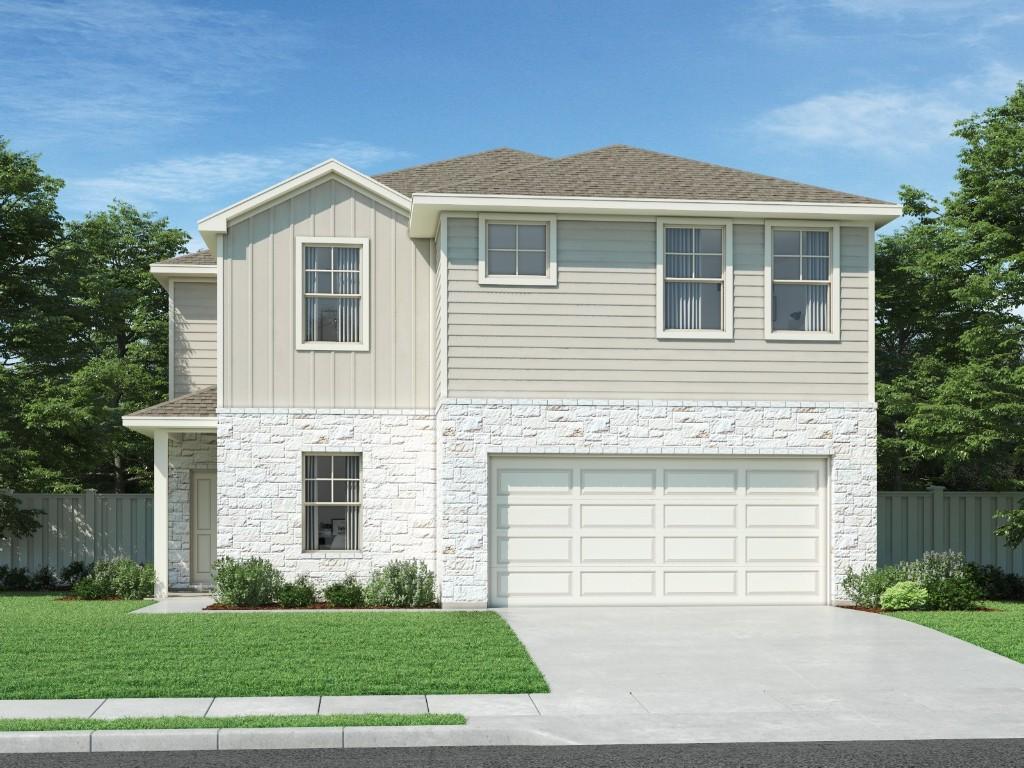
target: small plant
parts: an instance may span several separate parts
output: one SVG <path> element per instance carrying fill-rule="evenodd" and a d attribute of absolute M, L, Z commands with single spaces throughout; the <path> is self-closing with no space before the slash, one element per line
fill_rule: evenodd
<path fill-rule="evenodd" d="M 1003 537 L 1005 546 L 1012 550 L 1024 543 L 1024 507 L 997 512 L 995 518 L 1004 520 L 1003 524 L 997 527 L 994 532 L 998 536 Z"/>
<path fill-rule="evenodd" d="M 27 570 L 21 566 L 17 568 L 6 568 L 3 574 L 3 580 L 2 589 L 9 591 L 27 591 L 31 588 L 32 580 Z"/>
<path fill-rule="evenodd" d="M 303 608 L 312 606 L 316 601 L 316 591 L 314 586 L 307 577 L 303 576 L 294 581 L 282 584 L 278 591 L 277 601 L 283 608 Z"/>
<path fill-rule="evenodd" d="M 366 604 L 373 607 L 401 607 L 408 608 L 433 606 L 436 602 L 435 577 L 422 560 L 394 560 L 383 568 L 374 571 L 364 591 Z"/>
<path fill-rule="evenodd" d="M 906 564 L 901 564 L 874 568 L 869 567 L 859 572 L 848 568 L 840 585 L 849 599 L 857 606 L 863 608 L 879 608 L 882 594 L 890 587 L 902 581 L 907 581 Z"/>
<path fill-rule="evenodd" d="M 54 590 L 57 586 L 56 578 L 52 569 L 48 566 L 44 565 L 31 576 L 30 589 L 37 591 L 49 591 Z"/>
<path fill-rule="evenodd" d="M 152 565 L 141 565 L 127 558 L 119 558 L 108 561 L 96 561 L 90 574 L 79 579 L 72 588 L 72 594 L 82 599 L 112 599 L 116 598 L 135 600 L 153 596 L 155 584 L 155 573 Z"/>
<path fill-rule="evenodd" d="M 929 599 L 927 608 L 933 610 L 972 610 L 983 595 L 962 553 L 954 551 L 946 552 L 926 552 L 917 560 L 906 564 L 906 578 L 920 584 L 927 589 Z"/>
<path fill-rule="evenodd" d="M 109 591 L 109 587 L 97 581 L 91 576 L 87 576 L 76 582 L 71 591 L 73 596 L 79 599 L 86 600 L 98 600 L 111 599 L 114 597 Z"/>
<path fill-rule="evenodd" d="M 348 575 L 343 581 L 334 583 L 327 587 L 324 591 L 324 600 L 334 608 L 359 608 L 365 605 L 364 589 L 354 576 Z"/>
<path fill-rule="evenodd" d="M 885 611 L 920 610 L 926 607 L 929 601 L 929 595 L 927 589 L 918 583 L 911 581 L 901 581 L 887 588 L 880 597 L 880 608 Z"/>
<path fill-rule="evenodd" d="M 60 571 L 59 579 L 62 584 L 72 587 L 79 581 L 91 572 L 91 567 L 86 565 L 84 562 L 75 560 L 71 562 Z"/>
<path fill-rule="evenodd" d="M 279 571 L 268 561 L 260 558 L 253 558 L 241 560 L 227 557 L 216 560 L 213 577 L 215 600 L 224 605 L 242 607 L 252 607 L 272 604 L 280 592 L 283 582 L 283 578 Z"/>

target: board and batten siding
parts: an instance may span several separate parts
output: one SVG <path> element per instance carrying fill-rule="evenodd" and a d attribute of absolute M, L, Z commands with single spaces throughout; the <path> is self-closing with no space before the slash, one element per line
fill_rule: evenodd
<path fill-rule="evenodd" d="M 431 406 L 430 288 L 432 279 L 430 241 L 409 239 L 407 216 L 335 179 L 315 185 L 229 226 L 225 241 L 223 266 L 224 346 L 222 407 L 353 408 L 414 408 Z M 298 296 L 295 238 L 300 235 L 370 238 L 370 351 L 297 350 L 296 307 Z"/>
<path fill-rule="evenodd" d="M 175 280 L 172 284 L 172 367 L 173 373 L 171 397 L 179 397 L 217 383 L 217 373 L 216 286 L 215 281 L 191 281 Z"/>
<path fill-rule="evenodd" d="M 799 400 L 832 401 L 866 400 L 869 396 L 869 228 L 842 226 L 840 239 L 841 291 L 840 342 L 765 340 L 764 223 L 734 223 L 734 338 L 730 340 L 668 340 L 656 338 L 656 223 L 650 222 L 595 220 L 558 220 L 558 283 L 556 287 L 513 287 L 481 286 L 478 281 L 477 218 L 448 218 L 448 316 L 447 365 L 449 397 Z"/>

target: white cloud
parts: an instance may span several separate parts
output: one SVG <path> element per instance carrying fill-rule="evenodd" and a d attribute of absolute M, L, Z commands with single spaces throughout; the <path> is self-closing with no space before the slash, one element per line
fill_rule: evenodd
<path fill-rule="evenodd" d="M 888 152 L 894 154 L 926 150 L 948 140 L 954 121 L 1003 100 L 1011 91 L 1022 74 L 997 63 L 979 75 L 959 78 L 935 88 L 877 87 L 850 90 L 834 94 L 822 94 L 768 111 L 755 122 L 756 129 L 805 145 Z"/>
<path fill-rule="evenodd" d="M 130 136 L 142 126 L 149 132 L 197 121 L 222 105 L 221 96 L 237 86 L 255 87 L 296 63 L 297 28 L 257 10 L 234 12 L 187 4 L 177 0 L 70 0 L 61 3 L 50 0 L 0 0 L 0 109 L 6 113 L 8 123 L 21 121 L 36 133 L 45 132 L 54 137 L 97 135 L 109 140 Z"/>
<path fill-rule="evenodd" d="M 355 141 L 351 142 L 306 144 L 286 149 L 261 153 L 230 152 L 174 158 L 125 166 L 103 176 L 69 180 L 61 202 L 76 213 L 100 209 L 116 198 L 147 208 L 169 203 L 210 211 L 233 202 L 327 159 L 333 157 L 348 165 L 363 170 L 401 161 L 406 153 L 384 147 Z"/>
<path fill-rule="evenodd" d="M 917 13 L 956 15 L 972 12 L 984 7 L 992 8 L 992 0 L 828 0 L 828 5 L 843 12 L 874 17 L 897 17 Z"/>

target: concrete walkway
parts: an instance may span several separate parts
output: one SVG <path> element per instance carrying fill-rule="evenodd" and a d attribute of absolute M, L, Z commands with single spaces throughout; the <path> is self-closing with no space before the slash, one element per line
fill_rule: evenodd
<path fill-rule="evenodd" d="M 502 611 L 549 680 L 549 694 L 69 700 L 0 702 L 0 717 L 72 717 L 112 718 L 121 716 L 452 712 L 467 715 L 467 726 L 440 726 L 120 732 L 104 731 L 57 734 L 0 734 L 0 751 L 421 746 L 520 744 L 526 745 L 786 741 L 889 740 L 952 738 L 1024 738 L 1024 665 L 900 619 L 834 608 L 631 608 L 519 609 Z"/>

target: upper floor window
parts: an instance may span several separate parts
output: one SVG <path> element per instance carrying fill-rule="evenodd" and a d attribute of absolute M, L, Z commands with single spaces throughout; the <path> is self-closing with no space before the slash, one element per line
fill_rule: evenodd
<path fill-rule="evenodd" d="M 304 454 L 303 459 L 304 551 L 325 550 L 360 550 L 361 484 L 361 456 L 357 454 Z"/>
<path fill-rule="evenodd" d="M 807 227 L 769 226 L 767 235 L 771 262 L 766 266 L 770 274 L 770 334 L 776 337 L 794 336 L 798 338 L 834 337 L 838 320 L 835 311 L 835 283 L 838 278 L 833 252 L 835 235 L 833 227 Z"/>
<path fill-rule="evenodd" d="M 731 225 L 680 221 L 660 221 L 658 228 L 658 336 L 664 338 L 719 338 L 731 335 Z"/>
<path fill-rule="evenodd" d="M 300 348 L 355 350 L 368 350 L 369 286 L 369 240 L 352 238 L 314 238 L 299 237 L 296 246 L 299 257 L 299 279 L 300 291 L 298 328 Z"/>
<path fill-rule="evenodd" d="M 532 285 L 557 285 L 556 228 L 555 218 L 515 217 L 490 218 L 481 216 L 480 227 L 479 283 L 483 284 Z"/>

